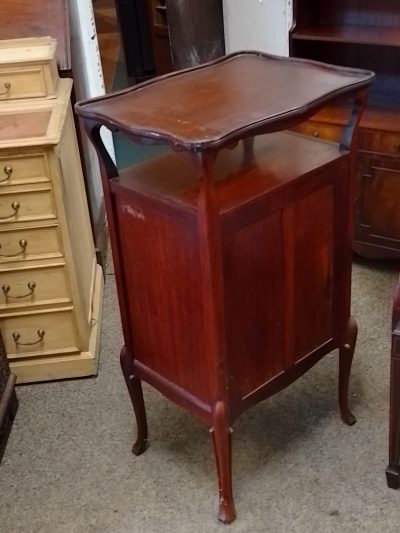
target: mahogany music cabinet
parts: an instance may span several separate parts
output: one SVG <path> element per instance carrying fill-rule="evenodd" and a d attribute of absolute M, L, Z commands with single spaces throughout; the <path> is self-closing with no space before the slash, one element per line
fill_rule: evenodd
<path fill-rule="evenodd" d="M 211 427 L 219 480 L 219 520 L 230 523 L 235 517 L 231 478 L 231 424 L 243 411 L 294 381 L 326 354 L 339 347 L 339 400 L 342 419 L 348 424 L 356 422 L 347 405 L 348 381 L 356 337 L 356 325 L 350 316 L 352 233 L 351 228 L 354 168 L 354 138 L 373 73 L 296 59 L 279 58 L 256 52 L 239 52 L 199 67 L 173 73 L 120 92 L 77 104 L 77 110 L 97 151 L 102 168 L 102 178 L 112 246 L 125 345 L 121 352 L 121 364 L 137 418 L 138 434 L 132 451 L 139 455 L 147 447 L 147 427 L 141 384 L 143 379 Z M 354 106 L 340 144 L 282 131 L 306 119 L 335 97 L 352 97 Z M 104 147 L 99 133 L 102 126 L 122 132 L 135 143 L 168 145 L 171 150 L 147 162 L 118 172 Z"/>

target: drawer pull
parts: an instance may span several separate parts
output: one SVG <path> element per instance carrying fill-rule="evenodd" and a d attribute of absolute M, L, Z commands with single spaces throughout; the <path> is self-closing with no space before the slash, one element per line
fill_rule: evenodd
<path fill-rule="evenodd" d="M 319 136 L 319 133 L 316 129 L 313 133 L 313 137 L 316 138 L 320 137 Z"/>
<path fill-rule="evenodd" d="M 0 96 L 5 96 L 9 94 L 11 89 L 11 84 L 10 82 L 6 82 L 2 85 L 4 86 L 4 90 L 0 92 Z"/>
<path fill-rule="evenodd" d="M 19 252 L 12 254 L 1 254 L 0 252 L 0 257 L 15 257 L 19 255 L 23 255 L 25 253 L 27 246 L 28 243 L 27 240 L 23 239 L 22 238 L 19 242 L 19 247 L 20 245 L 21 249 Z M 1 245 L 0 243 L 0 247 L 1 249 Z"/>
<path fill-rule="evenodd" d="M 1 183 L 6 181 L 9 180 L 13 172 L 13 168 L 7 165 L 7 166 L 4 167 L 3 171 L 6 176 L 6 177 L 1 179 L 0 182 Z"/>
<path fill-rule="evenodd" d="M 45 335 L 45 330 L 41 329 L 38 329 L 37 332 L 38 340 L 30 342 L 20 342 L 20 340 L 19 340 L 21 336 L 19 332 L 17 331 L 12 333 L 13 338 L 16 345 L 31 346 L 42 342 Z"/>
<path fill-rule="evenodd" d="M 29 292 L 25 294 L 21 295 L 13 295 L 9 294 L 11 289 L 12 288 L 8 285 L 4 285 L 2 286 L 2 290 L 6 299 L 9 298 L 16 298 L 18 299 L 27 297 L 33 295 L 36 287 L 36 283 L 32 281 L 31 281 L 27 284 L 29 291 Z"/>
<path fill-rule="evenodd" d="M 9 219 L 16 216 L 20 207 L 20 204 L 17 202 L 12 202 L 10 207 L 13 211 L 14 212 L 10 215 L 6 216 L 0 216 L 0 220 L 4 220 Z"/>

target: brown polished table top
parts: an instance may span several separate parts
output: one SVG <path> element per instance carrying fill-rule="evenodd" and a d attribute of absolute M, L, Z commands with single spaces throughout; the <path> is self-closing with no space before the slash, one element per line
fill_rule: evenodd
<path fill-rule="evenodd" d="M 373 72 L 326 65 L 306 60 L 271 56 L 258 52 L 238 52 L 202 66 L 173 73 L 107 96 L 76 104 L 78 114 L 104 124 L 114 129 L 120 129 L 132 135 L 170 144 L 189 150 L 201 150 L 218 147 L 262 129 L 264 133 L 282 129 L 288 123 L 304 118 L 334 96 L 350 93 L 359 88 L 370 84 L 374 76 Z"/>

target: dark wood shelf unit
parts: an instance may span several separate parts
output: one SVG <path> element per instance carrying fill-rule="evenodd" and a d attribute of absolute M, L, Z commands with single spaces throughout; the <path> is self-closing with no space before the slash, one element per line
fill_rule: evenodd
<path fill-rule="evenodd" d="M 169 32 L 167 10 L 166 0 L 146 0 L 147 4 L 150 22 L 150 31 L 153 48 L 156 71 L 157 75 L 161 75 L 169 72 L 173 70 L 172 56 Z"/>
<path fill-rule="evenodd" d="M 153 11 L 154 23 L 155 26 L 162 28 L 168 31 L 167 11 L 166 0 L 153 0 L 151 3 Z"/>
<path fill-rule="evenodd" d="M 290 55 L 350 67 L 357 67 L 374 71 L 377 77 L 370 92 L 367 109 L 360 125 L 357 156 L 356 217 L 354 227 L 354 250 L 361 255 L 373 258 L 400 258 L 400 217 L 394 214 L 400 210 L 400 55 L 398 49 L 400 45 L 400 3 L 396 0 L 383 0 L 378 3 L 374 0 L 332 0 L 328 3 L 317 0 L 296 0 L 294 7 L 294 23 L 290 33 Z M 337 140 L 337 127 L 345 122 L 346 110 L 341 104 L 321 112 L 296 130 L 330 140 Z"/>
<path fill-rule="evenodd" d="M 299 30 L 293 35 L 293 39 L 298 40 L 332 42 L 339 43 L 341 42 L 346 43 L 400 47 L 400 28 L 396 28 L 388 26 L 382 27 L 355 25 L 318 25 L 316 26 L 309 26 Z"/>

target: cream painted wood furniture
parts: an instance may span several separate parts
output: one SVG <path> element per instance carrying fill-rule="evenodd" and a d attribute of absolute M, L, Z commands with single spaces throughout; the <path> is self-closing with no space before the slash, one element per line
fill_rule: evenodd
<path fill-rule="evenodd" d="M 0 41 L 0 101 L 4 100 L 32 98 L 54 98 L 59 79 L 57 67 L 55 60 L 56 43 L 55 39 L 46 37 L 44 38 L 33 38 L 5 40 Z"/>
<path fill-rule="evenodd" d="M 53 40 L 47 39 L 47 51 L 43 39 L 24 39 L 17 43 L 15 57 L 20 56 L 19 67 L 12 69 L 0 62 L 0 83 L 11 83 L 9 95 L 0 100 L 0 324 L 11 369 L 20 383 L 93 375 L 97 374 L 103 281 L 101 269 L 97 264 L 70 100 L 72 80 L 52 76 L 55 65 Z M 30 56 L 41 75 L 42 85 L 36 83 L 36 78 L 27 76 L 22 83 L 23 89 L 12 91 L 18 84 L 23 72 L 32 72 Z M 52 60 L 39 62 L 35 42 L 44 54 L 52 54 Z M 21 41 L 32 46 L 31 53 L 24 62 Z M 0 43 L 0 60 L 6 46 Z M 41 94 L 35 89 L 40 86 L 45 91 Z M 20 98 L 20 94 L 29 94 L 30 98 Z"/>

